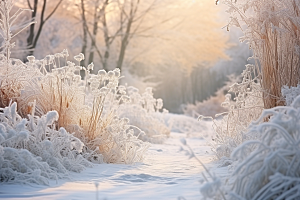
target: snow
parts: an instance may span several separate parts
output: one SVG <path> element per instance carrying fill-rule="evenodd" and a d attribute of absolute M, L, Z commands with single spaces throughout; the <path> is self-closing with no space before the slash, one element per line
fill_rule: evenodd
<path fill-rule="evenodd" d="M 173 123 L 173 128 L 169 138 L 162 144 L 152 144 L 147 153 L 144 162 L 132 165 L 116 164 L 97 164 L 92 168 L 88 168 L 80 173 L 70 173 L 71 180 L 62 179 L 57 181 L 50 181 L 50 186 L 9 184 L 0 184 L 0 198 L 11 199 L 74 199 L 107 199 L 111 200 L 116 199 L 176 199 L 181 196 L 190 200 L 202 198 L 199 191 L 201 185 L 200 180 L 203 179 L 201 174 L 204 170 L 195 159 L 190 159 L 185 151 L 180 151 L 181 144 L 180 139 L 184 138 L 194 151 L 196 156 L 209 168 L 213 170 L 219 177 L 226 177 L 227 167 L 218 168 L 217 163 L 212 162 L 214 155 L 209 144 L 211 138 L 213 134 L 212 126 L 212 122 L 206 121 L 199 122 L 192 118 L 185 116 L 170 114 L 165 115 L 165 120 Z M 186 129 L 186 124 L 194 129 Z M 98 198 L 96 185 L 99 184 L 98 189 Z M 175 126 L 180 120 L 181 124 Z"/>

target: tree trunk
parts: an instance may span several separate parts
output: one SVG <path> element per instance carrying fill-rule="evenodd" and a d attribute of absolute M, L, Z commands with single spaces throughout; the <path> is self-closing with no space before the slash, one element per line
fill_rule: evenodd
<path fill-rule="evenodd" d="M 91 44 L 91 51 L 89 55 L 88 63 L 92 63 L 94 59 L 94 53 L 96 46 L 96 38 L 98 30 L 98 14 L 97 10 L 98 8 L 97 6 L 99 1 L 97 1 L 94 12 L 94 17 L 93 32 Z"/>
<path fill-rule="evenodd" d="M 85 55 L 86 55 L 87 43 L 87 23 L 85 15 L 85 13 L 84 0 L 81 0 L 81 6 L 82 14 L 82 18 L 83 24 L 82 22 L 83 28 L 83 38 L 82 43 L 83 41 L 82 48 L 81 52 Z M 85 74 L 84 70 L 81 70 L 80 73 L 81 77 L 84 78 Z M 85 66 L 85 60 L 82 60 L 80 63 L 81 66 Z"/>
<path fill-rule="evenodd" d="M 33 45 L 34 41 L 35 31 L 34 33 L 35 27 L 35 23 L 31 25 L 29 31 L 29 35 L 27 39 L 27 47 L 29 51 L 28 51 L 27 55 L 33 55 L 34 49 Z M 36 17 L 37 11 L 38 0 L 34 0 L 34 3 L 32 15 L 31 16 L 33 20 Z M 26 59 L 25 57 L 24 62 Z"/>
<path fill-rule="evenodd" d="M 122 70 L 122 67 L 125 56 L 126 49 L 129 42 L 129 37 L 131 29 L 132 21 L 133 23 L 133 18 L 130 18 L 127 25 L 125 34 L 123 38 L 122 38 L 120 51 L 119 56 L 117 63 L 117 64 L 116 68 L 120 68 L 118 69 Z"/>
<path fill-rule="evenodd" d="M 83 38 L 82 43 L 83 41 L 82 48 L 81 52 L 85 55 L 86 55 L 87 43 L 87 24 L 85 14 L 84 0 L 81 0 L 82 17 L 83 22 L 82 26 L 83 24 Z M 86 65 L 85 64 L 84 60 L 82 60 L 80 64 L 82 66 Z"/>
<path fill-rule="evenodd" d="M 107 71 L 108 71 L 108 61 L 110 54 L 109 55 L 110 47 L 110 38 L 108 34 L 108 30 L 106 18 L 106 7 L 108 4 L 108 0 L 104 3 L 102 10 L 103 14 L 102 19 L 103 17 L 102 21 L 104 37 L 106 47 L 104 55 L 104 58 L 102 63 L 103 65 L 103 69 Z"/>

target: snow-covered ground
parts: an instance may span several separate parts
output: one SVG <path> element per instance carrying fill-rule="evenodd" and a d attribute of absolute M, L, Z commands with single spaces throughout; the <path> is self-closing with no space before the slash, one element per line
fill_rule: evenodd
<path fill-rule="evenodd" d="M 165 117 L 168 121 L 172 118 L 172 131 L 170 137 L 162 144 L 152 144 L 146 155 L 144 162 L 132 165 L 126 165 L 106 164 L 96 165 L 92 168 L 88 168 L 80 173 L 71 173 L 72 180 L 67 180 L 51 181 L 49 186 L 44 186 L 36 185 L 30 186 L 26 185 L 0 184 L 0 199 L 74 199 L 106 199 L 110 200 L 117 199 L 177 199 L 180 195 L 189 200 L 196 199 L 201 199 L 199 189 L 201 185 L 198 180 L 202 178 L 203 169 L 195 159 L 189 159 L 185 152 L 180 150 L 180 138 L 185 137 L 188 143 L 193 149 L 197 157 L 220 177 L 227 172 L 227 168 L 217 168 L 217 164 L 213 162 L 213 154 L 209 145 L 213 131 L 211 127 L 211 122 L 198 122 L 190 117 L 169 114 Z M 99 184 L 97 193 L 96 185 Z"/>

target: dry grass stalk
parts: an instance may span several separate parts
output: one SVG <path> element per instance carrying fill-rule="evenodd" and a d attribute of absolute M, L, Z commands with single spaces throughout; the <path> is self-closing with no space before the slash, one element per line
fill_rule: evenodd
<path fill-rule="evenodd" d="M 299 29 L 300 31 L 299 11 L 300 5 L 298 1 L 294 0 L 286 0 L 282 1 L 276 0 L 258 0 L 250 1 L 240 0 L 233 2 L 230 0 L 223 1 L 230 7 L 228 11 L 231 15 L 231 20 L 229 25 L 234 25 L 241 28 L 245 35 L 242 39 L 242 41 L 249 41 L 249 47 L 253 49 L 254 57 L 257 62 L 257 67 L 260 71 L 261 83 L 264 100 L 264 108 L 270 108 L 285 104 L 281 97 L 281 88 L 285 85 L 294 87 L 298 84 L 300 77 L 299 64 L 300 66 L 300 40 Z"/>

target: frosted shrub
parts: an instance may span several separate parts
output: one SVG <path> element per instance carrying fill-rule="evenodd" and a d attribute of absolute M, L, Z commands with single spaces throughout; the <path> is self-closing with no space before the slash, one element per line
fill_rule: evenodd
<path fill-rule="evenodd" d="M 300 199 L 300 126 L 299 122 L 300 118 L 300 96 L 298 96 L 291 105 L 285 107 L 281 106 L 266 110 L 263 113 L 246 134 L 247 135 L 256 136 L 251 140 L 246 142 L 241 145 L 232 153 L 231 157 L 236 160 L 232 177 L 233 182 L 232 186 L 234 196 L 238 196 L 244 199 L 253 199 L 257 200 L 274 199 Z M 265 118 L 269 118 L 268 122 L 264 122 Z"/>
<path fill-rule="evenodd" d="M 244 36 L 241 39 L 241 41 L 247 41 L 254 54 L 253 58 L 257 60 L 256 65 L 257 69 L 261 71 L 261 86 L 263 90 L 263 99 L 265 108 L 269 108 L 284 104 L 281 98 L 281 89 L 284 85 L 296 87 L 300 78 L 299 67 L 300 39 L 299 35 L 300 25 L 299 17 L 300 5 L 299 1 L 293 0 L 234 0 L 221 0 L 229 7 L 228 11 L 230 14 L 230 22 L 227 26 L 237 26 L 244 32 Z"/>
<path fill-rule="evenodd" d="M 152 88 L 147 88 L 143 94 L 140 94 L 138 89 L 130 86 L 126 88 L 122 86 L 123 87 L 118 87 L 122 90 L 120 92 L 128 93 L 129 99 L 130 97 L 130 102 L 125 102 L 121 104 L 118 110 L 120 116 L 128 118 L 130 120 L 130 124 L 137 127 L 143 131 L 139 136 L 140 140 L 147 141 L 153 143 L 161 143 L 169 136 L 170 132 L 169 128 L 165 124 L 163 120 L 162 115 L 167 112 L 164 108 L 163 113 L 159 112 L 163 109 L 163 103 L 162 99 L 156 99 L 153 97 Z"/>
<path fill-rule="evenodd" d="M 22 91 L 19 103 L 20 109 L 20 113 L 25 116 L 32 110 L 31 102 L 36 102 L 35 109 L 35 114 L 40 116 L 51 110 L 56 110 L 59 114 L 60 118 L 58 122 L 58 127 L 65 127 L 69 124 L 77 124 L 77 118 L 73 115 L 81 108 L 75 105 L 84 105 L 85 93 L 86 88 L 79 74 L 81 67 L 75 65 L 75 63 L 67 61 L 68 53 L 65 49 L 63 52 L 55 55 L 49 55 L 45 58 L 41 60 L 37 60 L 32 56 L 28 57 L 29 63 L 27 63 L 29 68 L 38 69 L 43 73 L 38 78 L 34 80 L 34 85 L 29 85 Z M 60 61 L 61 59 L 66 60 L 62 63 Z M 66 67 L 62 64 L 67 64 Z"/>
<path fill-rule="evenodd" d="M 39 117 L 30 115 L 28 119 L 21 118 L 17 113 L 17 104 L 13 103 L 12 105 L 0 110 L 0 182 L 12 182 L 46 184 L 48 183 L 48 179 L 54 179 L 68 177 L 68 171 L 80 172 L 86 167 L 92 167 L 91 163 L 84 158 L 85 155 L 82 152 L 84 145 L 80 140 L 69 133 L 63 128 L 55 131 L 55 123 L 58 119 L 58 113 L 55 111 L 49 111 L 46 115 Z"/>
<path fill-rule="evenodd" d="M 225 97 L 225 101 L 221 104 L 229 110 L 226 112 L 216 115 L 216 117 L 222 116 L 224 117 L 220 120 L 215 119 L 213 127 L 215 131 L 216 135 L 214 139 L 213 146 L 217 156 L 220 160 L 223 156 L 229 157 L 232 151 L 239 145 L 245 141 L 249 139 L 250 136 L 245 134 L 250 123 L 254 120 L 258 119 L 263 109 L 263 105 L 261 88 L 257 81 L 257 77 L 253 77 L 253 73 L 255 76 L 255 69 L 253 65 L 247 65 L 245 69 L 242 74 L 243 79 L 241 83 L 236 83 L 231 86 L 229 91 L 235 94 L 234 100 L 231 99 L 231 94 L 227 94 Z"/>

